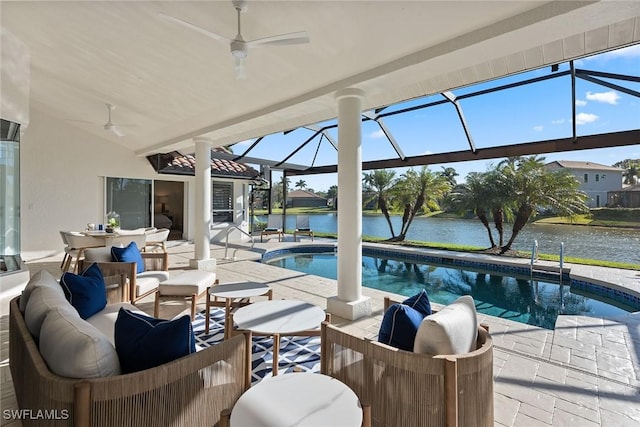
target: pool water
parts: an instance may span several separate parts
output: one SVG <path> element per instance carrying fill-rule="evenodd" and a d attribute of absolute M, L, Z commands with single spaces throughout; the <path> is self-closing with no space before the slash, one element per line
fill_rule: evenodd
<path fill-rule="evenodd" d="M 482 271 L 462 270 L 448 265 L 431 265 L 379 257 L 362 256 L 362 274 L 363 286 L 411 297 L 422 289 L 426 290 L 431 301 L 441 304 L 449 304 L 461 295 L 469 294 L 474 298 L 477 311 L 481 313 L 553 330 L 558 314 L 576 315 L 607 316 L 623 315 L 634 309 L 618 302 L 606 301 L 606 298 L 571 289 L 569 284 L 550 283 L 533 279 L 527 276 L 505 276 L 494 271 Z M 305 273 L 333 279 L 337 279 L 337 263 L 335 253 L 314 253 L 312 254 L 293 254 L 268 260 L 268 264 Z"/>

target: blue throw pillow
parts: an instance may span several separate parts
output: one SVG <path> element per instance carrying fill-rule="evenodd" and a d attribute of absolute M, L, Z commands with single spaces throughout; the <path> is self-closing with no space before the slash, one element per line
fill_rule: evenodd
<path fill-rule="evenodd" d="M 186 315 L 173 320 L 165 320 L 151 317 L 120 308 L 115 325 L 114 336 L 115 346 L 120 362 L 122 374 L 149 369 L 177 359 L 181 357 L 196 352 L 195 339 L 192 328 L 190 316 Z"/>
<path fill-rule="evenodd" d="M 144 262 L 135 241 L 132 241 L 129 245 L 123 248 L 117 247 L 111 247 L 111 252 L 113 260 L 117 262 L 136 262 L 137 273 L 141 273 L 145 271 L 145 267 Z"/>
<path fill-rule="evenodd" d="M 407 305 L 415 309 L 421 313 L 425 317 L 432 314 L 432 310 L 428 296 L 426 290 L 422 289 L 420 292 L 402 302 L 402 304 Z"/>
<path fill-rule="evenodd" d="M 106 286 L 104 280 L 103 274 L 96 263 L 93 263 L 79 275 L 67 272 L 61 276 L 60 283 L 66 298 L 77 311 L 82 319 L 86 319 L 100 311 L 106 306 L 107 302 Z"/>
<path fill-rule="evenodd" d="M 380 328 L 378 338 L 379 342 L 407 351 L 413 351 L 415 337 L 419 327 L 424 317 L 418 310 L 406 305 L 397 303 L 390 306 L 384 314 Z"/>

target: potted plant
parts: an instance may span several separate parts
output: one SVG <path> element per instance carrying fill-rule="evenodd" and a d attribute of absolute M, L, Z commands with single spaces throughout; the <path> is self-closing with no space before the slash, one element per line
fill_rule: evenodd
<path fill-rule="evenodd" d="M 107 220 L 106 227 L 105 231 L 108 233 L 112 233 L 120 228 L 120 216 L 116 212 L 112 211 L 107 214 Z"/>

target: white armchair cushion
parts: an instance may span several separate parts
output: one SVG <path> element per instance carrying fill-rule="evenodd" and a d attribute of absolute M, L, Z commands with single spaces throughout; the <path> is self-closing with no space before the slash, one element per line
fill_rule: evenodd
<path fill-rule="evenodd" d="M 111 249 L 108 247 L 101 247 L 97 248 L 88 248 L 84 250 L 84 257 L 87 262 L 111 262 L 113 261 L 111 253 Z"/>
<path fill-rule="evenodd" d="M 158 288 L 160 281 L 157 277 L 153 276 L 143 276 L 144 274 L 143 272 L 142 275 L 137 275 L 136 280 L 136 296 L 140 296 L 145 294 L 150 291 Z"/>
<path fill-rule="evenodd" d="M 471 296 L 466 295 L 459 298 L 439 311 L 424 318 L 418 329 L 414 343 L 414 352 L 436 355 L 463 354 L 475 349 L 478 325 L 474 301 Z"/>
<path fill-rule="evenodd" d="M 76 378 L 94 378 L 119 375 L 121 371 L 118 356 L 114 346 L 109 341 L 106 336 L 93 326 L 81 318 L 73 308 L 62 308 L 58 307 L 49 311 L 42 325 L 39 349 L 43 358 L 52 372 L 63 377 Z"/>

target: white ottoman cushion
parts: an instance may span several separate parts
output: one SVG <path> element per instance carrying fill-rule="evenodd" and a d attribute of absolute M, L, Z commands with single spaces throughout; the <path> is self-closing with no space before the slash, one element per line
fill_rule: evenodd
<path fill-rule="evenodd" d="M 464 295 L 438 312 L 425 317 L 419 326 L 414 343 L 414 352 L 436 355 L 463 354 L 475 349 L 477 334 L 477 317 L 473 298 L 468 295 Z"/>
<path fill-rule="evenodd" d="M 120 365 L 116 349 L 101 332 L 81 318 L 75 309 L 58 307 L 49 311 L 42 325 L 39 349 L 42 356 L 50 370 L 60 376 L 72 378 L 93 378 L 120 375 Z"/>
<path fill-rule="evenodd" d="M 25 311 L 25 322 L 30 333 L 37 341 L 40 336 L 41 328 L 44 320 L 48 312 L 52 309 L 58 307 L 68 307 L 76 311 L 66 299 L 61 287 L 56 283 L 59 290 L 49 286 L 40 286 L 35 288 L 31 293 Z"/>
<path fill-rule="evenodd" d="M 216 274 L 211 272 L 201 271 L 187 271 L 177 275 L 164 282 L 160 283 L 159 287 L 160 295 L 177 296 L 190 296 L 194 294 L 198 295 L 205 291 L 210 286 L 214 284 L 216 280 Z"/>

